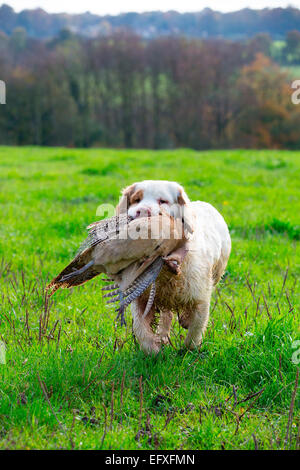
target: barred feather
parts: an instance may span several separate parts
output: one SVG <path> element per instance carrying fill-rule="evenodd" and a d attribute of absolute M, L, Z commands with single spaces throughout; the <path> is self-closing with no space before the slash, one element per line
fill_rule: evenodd
<path fill-rule="evenodd" d="M 153 283 L 152 284 L 148 300 L 145 310 L 143 314 L 143 318 L 145 318 L 147 316 L 151 309 L 153 305 L 155 299 L 156 291 L 156 285 L 157 284 Z"/>

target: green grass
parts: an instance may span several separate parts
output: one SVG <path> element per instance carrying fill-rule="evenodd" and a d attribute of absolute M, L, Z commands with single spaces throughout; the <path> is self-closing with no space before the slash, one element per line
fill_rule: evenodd
<path fill-rule="evenodd" d="M 5 449 L 280 449 L 295 449 L 299 444 L 299 395 L 295 396 L 292 419 L 288 420 L 297 371 L 292 355 L 299 357 L 292 343 L 299 338 L 299 216 L 300 212 L 299 191 L 300 152 L 243 150 L 200 152 L 189 150 L 168 151 L 86 150 L 0 147 L 0 338 L 6 345 L 6 364 L 0 365 L 0 448 Z M 126 329 L 116 326 L 114 311 L 105 306 L 101 296 L 101 280 L 97 279 L 72 291 L 58 291 L 48 309 L 45 305 L 44 285 L 70 261 L 86 234 L 85 227 L 97 218 L 95 209 L 103 202 L 116 204 L 121 188 L 134 181 L 151 178 L 175 180 L 183 184 L 191 198 L 209 201 L 223 214 L 230 227 L 233 242 L 232 253 L 226 274 L 213 295 L 209 327 L 200 352 L 188 352 L 183 349 L 184 331 L 174 322 L 171 338 L 174 347 L 165 347 L 157 357 L 145 357 L 132 337 L 130 313 Z"/>

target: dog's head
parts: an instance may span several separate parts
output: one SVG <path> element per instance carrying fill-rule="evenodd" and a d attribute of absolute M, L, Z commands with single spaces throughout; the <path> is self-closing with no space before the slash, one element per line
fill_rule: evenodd
<path fill-rule="evenodd" d="M 119 204 L 117 207 L 117 214 L 119 214 L 127 212 L 129 216 L 133 218 L 141 217 L 157 215 L 164 211 L 166 212 L 175 218 L 182 218 L 188 225 L 189 223 L 184 215 L 187 211 L 187 205 L 190 201 L 182 186 L 175 182 L 152 180 L 146 180 L 146 181 L 135 183 L 123 190 L 122 196 Z"/>

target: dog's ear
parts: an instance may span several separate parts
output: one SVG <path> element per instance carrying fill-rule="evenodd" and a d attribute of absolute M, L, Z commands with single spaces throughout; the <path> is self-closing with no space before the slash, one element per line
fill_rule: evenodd
<path fill-rule="evenodd" d="M 135 191 L 135 184 L 133 184 L 127 187 L 122 191 L 122 195 L 120 199 L 119 203 L 116 208 L 116 215 L 119 215 L 127 212 L 129 208 L 130 203 L 130 199 L 133 194 Z"/>
<path fill-rule="evenodd" d="M 178 195 L 177 197 L 177 201 L 179 205 L 183 206 L 189 203 L 190 201 L 187 195 L 183 189 L 180 186 Z"/>
<path fill-rule="evenodd" d="M 189 206 L 190 200 L 184 190 L 180 186 L 177 198 L 177 203 L 179 204 L 180 208 L 180 212 L 184 226 L 184 231 L 187 238 L 188 238 L 188 234 L 192 234 L 194 231 L 193 224 L 194 226 L 192 219 L 193 219 L 190 207 Z"/>

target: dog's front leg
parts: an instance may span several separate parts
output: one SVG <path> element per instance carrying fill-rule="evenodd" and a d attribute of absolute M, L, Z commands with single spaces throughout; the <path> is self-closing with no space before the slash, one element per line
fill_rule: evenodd
<path fill-rule="evenodd" d="M 161 341 L 160 337 L 153 332 L 151 326 L 152 322 L 154 318 L 154 310 L 153 306 L 147 316 L 143 319 L 143 315 L 146 305 L 140 298 L 133 302 L 131 308 L 133 319 L 133 331 L 139 344 L 142 350 L 147 354 L 156 354 L 159 352 L 161 345 Z"/>
<path fill-rule="evenodd" d="M 164 344 L 168 344 L 169 343 L 169 339 L 172 320 L 173 316 L 171 311 L 167 310 L 164 310 L 160 312 L 160 317 L 157 329 L 157 334 L 160 338 L 162 343 Z"/>
<path fill-rule="evenodd" d="M 188 326 L 188 330 L 187 335 L 185 339 L 185 346 L 189 349 L 194 349 L 200 346 L 204 334 L 206 329 L 209 317 L 209 307 L 210 303 L 205 301 L 199 302 L 193 310 L 190 315 Z"/>

